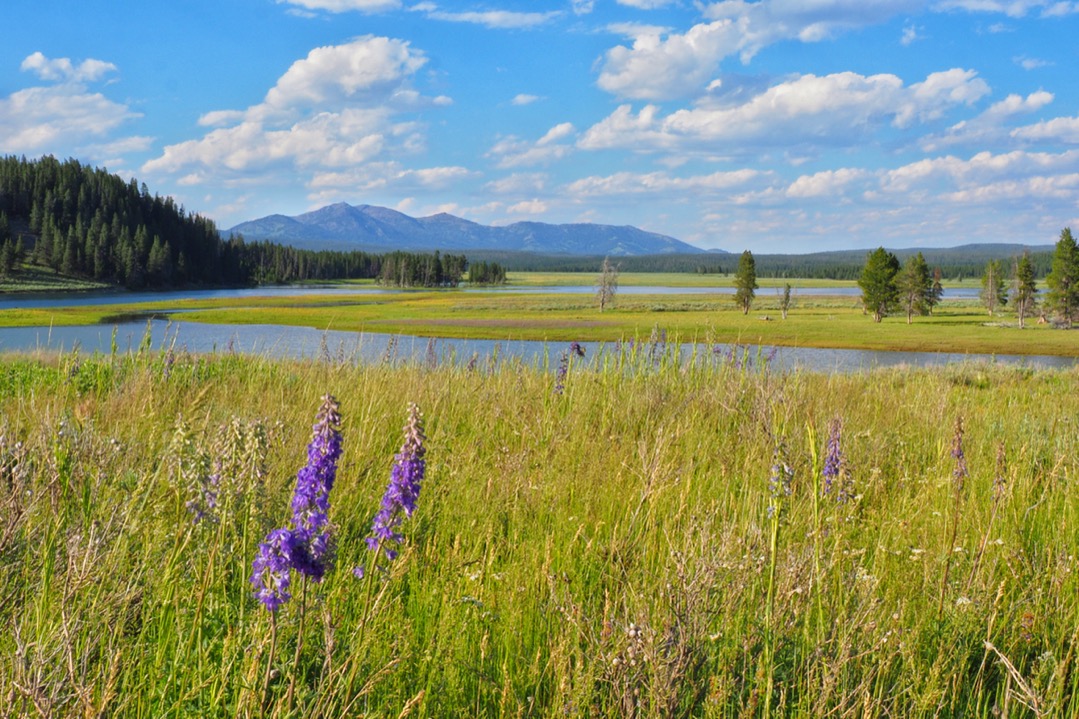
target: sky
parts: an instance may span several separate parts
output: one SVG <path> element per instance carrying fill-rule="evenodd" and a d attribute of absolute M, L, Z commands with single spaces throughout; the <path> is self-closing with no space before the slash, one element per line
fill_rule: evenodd
<path fill-rule="evenodd" d="M 337 202 L 386 206 L 418 217 L 444 212 L 485 224 L 590 222 L 636 226 L 706 248 L 763 253 L 794 253 L 857 248 L 942 247 L 978 242 L 1053 243 L 1063 227 L 1079 225 L 1079 2 L 1048 0 L 280 0 L 4 0 L 5 43 L 0 43 L 0 155 L 71 157 L 138 181 L 226 228 L 274 213 L 294 215 Z"/>

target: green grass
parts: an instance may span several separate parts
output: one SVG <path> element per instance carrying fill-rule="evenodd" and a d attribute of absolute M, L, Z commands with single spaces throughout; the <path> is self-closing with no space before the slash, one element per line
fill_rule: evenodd
<path fill-rule="evenodd" d="M 29 265 L 22 268 L 16 273 L 9 277 L 0 278 L 0 293 L 34 293 L 71 292 L 111 289 L 116 289 L 115 285 L 66 275 L 47 269 Z"/>
<path fill-rule="evenodd" d="M 742 369 L 707 358 L 688 366 L 643 347 L 599 365 L 572 363 L 560 396 L 553 371 L 491 360 L 470 368 L 292 362 L 228 355 L 8 356 L 0 360 L 0 705 L 12 716 L 208 717 L 687 716 L 1075 716 L 1079 711 L 1079 534 L 1079 443 L 1073 404 L 1079 373 L 972 365 L 827 376 Z M 322 393 L 337 395 L 343 418 L 344 452 L 331 498 L 337 568 L 281 610 L 274 621 L 251 598 L 247 579 L 258 541 L 287 518 L 292 485 Z M 348 570 L 372 559 L 363 542 L 387 480 L 409 401 L 418 403 L 426 418 L 428 470 L 416 514 L 402 525 L 406 545 L 387 573 L 366 584 Z M 819 461 L 832 419 L 838 417 L 853 498 L 844 504 L 820 493 Z M 217 471 L 223 489 L 216 523 L 195 524 L 186 508 L 192 481 Z M 790 496 L 772 497 L 768 480 L 777 450 L 793 471 Z M 951 452 L 959 419 L 969 476 L 957 485 Z"/>

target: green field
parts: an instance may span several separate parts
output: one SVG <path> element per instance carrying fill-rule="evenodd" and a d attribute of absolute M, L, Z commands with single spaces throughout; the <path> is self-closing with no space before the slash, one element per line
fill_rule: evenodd
<path fill-rule="evenodd" d="M 0 713 L 5 716 L 106 717 L 658 717 L 825 716 L 1066 717 L 1079 715 L 1079 491 L 1079 446 L 1074 403 L 1079 373 L 971 365 L 837 375 L 784 374 L 711 357 L 687 367 L 667 352 L 642 347 L 594 366 L 589 358 L 572 360 L 561 384 L 556 372 L 485 360 L 473 368 L 290 362 L 229 355 L 0 356 Z M 337 559 L 322 583 L 294 584 L 294 598 L 273 616 L 255 601 L 248 579 L 258 544 L 270 528 L 283 526 L 320 397 L 329 392 L 340 401 L 344 450 L 329 502 Z M 427 471 L 414 515 L 403 522 L 401 556 L 360 581 L 349 570 L 373 562 L 364 542 L 389 476 L 409 401 L 418 403 L 426 422 Z M 826 493 L 822 470 L 831 423 L 838 418 L 844 470 Z M 186 503 L 202 499 L 212 475 L 220 493 L 209 517 L 198 523 Z"/>

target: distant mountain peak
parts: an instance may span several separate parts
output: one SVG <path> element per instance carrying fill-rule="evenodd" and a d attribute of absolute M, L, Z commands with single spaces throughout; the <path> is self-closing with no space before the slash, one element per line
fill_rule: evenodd
<path fill-rule="evenodd" d="M 523 221 L 504 226 L 483 225 L 443 212 L 418 219 L 392 209 L 364 204 L 355 206 L 339 202 L 295 216 L 273 215 L 237 225 L 228 231 L 255 240 L 264 239 L 308 249 L 383 251 L 394 250 L 423 251 L 439 250 L 460 252 L 471 250 L 523 251 L 546 254 L 627 256 L 676 253 L 695 254 L 705 251 L 674 238 L 626 225 L 618 226 L 587 223 L 553 224 L 531 221 Z"/>

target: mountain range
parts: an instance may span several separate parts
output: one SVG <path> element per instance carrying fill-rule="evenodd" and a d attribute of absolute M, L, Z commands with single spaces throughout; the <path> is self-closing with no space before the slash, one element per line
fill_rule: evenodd
<path fill-rule="evenodd" d="M 296 216 L 272 215 L 236 225 L 226 232 L 252 240 L 266 240 L 310 250 L 356 250 L 382 252 L 397 250 L 416 251 L 517 251 L 547 254 L 628 256 L 667 254 L 697 254 L 705 251 L 674 238 L 628 226 L 616 226 L 586 223 L 554 224 L 535 222 L 519 222 L 504 226 L 483 225 L 444 213 L 416 218 L 388 208 L 368 205 L 353 206 L 346 203 L 338 203 Z"/>

